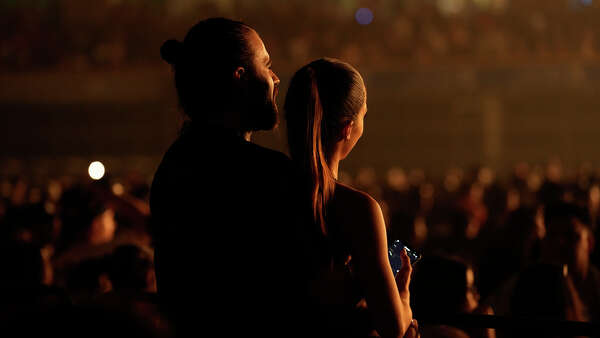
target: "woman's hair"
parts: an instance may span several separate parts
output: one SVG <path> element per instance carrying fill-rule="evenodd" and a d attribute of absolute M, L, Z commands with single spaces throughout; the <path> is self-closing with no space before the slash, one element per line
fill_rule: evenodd
<path fill-rule="evenodd" d="M 325 206 L 332 196 L 335 185 L 335 180 L 327 163 L 334 145 L 345 124 L 355 119 L 366 100 L 366 95 L 363 80 L 357 70 L 347 63 L 332 58 L 324 58 L 312 62 L 298 70 L 292 78 L 286 97 L 284 107 L 286 116 L 288 133 L 288 144 L 291 157 L 300 167 L 308 179 L 310 188 L 308 193 L 315 222 L 320 226 L 323 235 L 327 235 L 327 230 L 325 224 Z"/>
<path fill-rule="evenodd" d="M 179 103 L 185 114 L 192 120 L 199 118 L 197 114 L 202 108 L 211 113 L 219 112 L 223 104 L 228 102 L 231 89 L 231 79 L 229 75 L 239 66 L 248 67 L 252 55 L 247 42 L 247 34 L 253 29 L 244 23 L 223 18 L 211 18 L 201 21 L 191 28 L 182 42 L 173 39 L 165 41 L 160 50 L 162 58 L 173 66 L 175 85 L 179 99 Z"/>

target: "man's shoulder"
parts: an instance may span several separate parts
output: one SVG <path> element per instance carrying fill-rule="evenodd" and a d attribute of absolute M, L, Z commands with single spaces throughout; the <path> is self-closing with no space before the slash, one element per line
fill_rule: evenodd
<path fill-rule="evenodd" d="M 159 169 L 166 166 L 170 166 L 172 162 L 177 162 L 185 159 L 189 157 L 190 153 L 189 149 L 191 146 L 188 137 L 184 137 L 180 134 L 169 146 L 165 151 L 158 168 Z"/>
<path fill-rule="evenodd" d="M 245 151 L 251 156 L 256 159 L 256 163 L 258 164 L 262 163 L 267 164 L 278 164 L 282 166 L 289 167 L 291 166 L 291 161 L 289 157 L 283 153 L 279 151 L 267 148 L 251 142 L 245 142 L 244 147 Z"/>

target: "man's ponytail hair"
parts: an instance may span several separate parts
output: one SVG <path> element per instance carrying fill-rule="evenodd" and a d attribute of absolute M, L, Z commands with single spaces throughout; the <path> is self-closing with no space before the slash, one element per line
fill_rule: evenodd
<path fill-rule="evenodd" d="M 219 108 L 228 100 L 231 90 L 231 75 L 238 66 L 246 67 L 250 64 L 251 54 L 247 41 L 247 34 L 253 29 L 242 22 L 221 18 L 210 18 L 199 22 L 191 28 L 182 42 L 172 39 L 165 41 L 160 50 L 161 57 L 173 67 L 175 83 L 180 105 L 184 112 L 191 120 L 200 119 L 210 119 L 210 116 L 197 116 L 199 112 L 219 112 Z"/>

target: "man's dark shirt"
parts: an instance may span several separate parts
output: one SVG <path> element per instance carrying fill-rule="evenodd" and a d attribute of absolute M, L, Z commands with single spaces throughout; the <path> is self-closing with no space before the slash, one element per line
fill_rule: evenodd
<path fill-rule="evenodd" d="M 281 335 L 281 327 L 293 330 L 296 306 L 302 295 L 294 278 L 297 253 L 294 242 L 295 235 L 291 182 L 291 163 L 285 155 L 256 145 L 229 131 L 201 129 L 191 125 L 167 151 L 155 175 L 152 185 L 150 203 L 155 234 L 155 259 L 158 289 L 161 306 L 177 326 L 178 332 L 194 330 L 194 334 L 218 333 L 228 335 L 239 332 Z"/>

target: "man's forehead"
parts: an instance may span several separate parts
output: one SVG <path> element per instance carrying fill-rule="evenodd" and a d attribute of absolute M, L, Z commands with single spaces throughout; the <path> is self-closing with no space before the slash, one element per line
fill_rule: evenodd
<path fill-rule="evenodd" d="M 255 58 L 262 61 L 266 61 L 270 57 L 262 40 L 257 33 L 252 29 L 247 36 L 250 49 L 253 51 Z"/>

